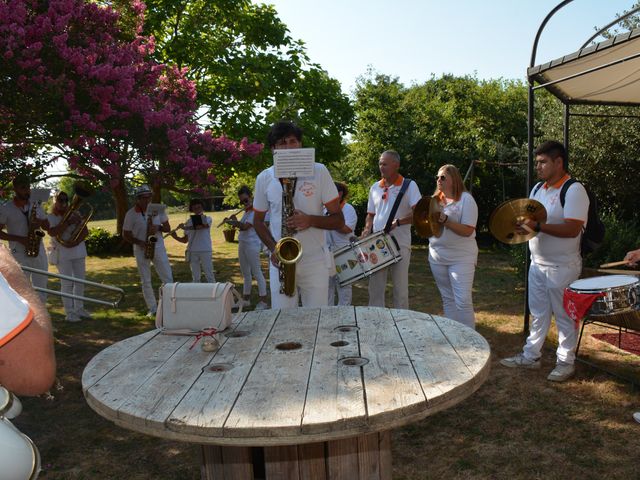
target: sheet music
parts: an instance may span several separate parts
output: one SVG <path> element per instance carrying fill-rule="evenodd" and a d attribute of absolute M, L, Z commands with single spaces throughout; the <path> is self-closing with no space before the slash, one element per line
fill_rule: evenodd
<path fill-rule="evenodd" d="M 35 189 L 31 189 L 30 193 L 29 202 L 32 203 L 40 203 L 38 204 L 45 203 L 49 198 L 51 193 L 50 189 L 37 188 Z"/>
<path fill-rule="evenodd" d="M 147 205 L 146 215 L 155 216 L 159 215 L 165 212 L 166 208 L 166 204 L 155 203 L 151 203 Z"/>
<path fill-rule="evenodd" d="M 298 149 L 282 149 L 274 150 L 274 156 L 275 178 L 281 178 L 308 177 L 314 175 L 315 152 L 315 148 L 302 148 Z"/>

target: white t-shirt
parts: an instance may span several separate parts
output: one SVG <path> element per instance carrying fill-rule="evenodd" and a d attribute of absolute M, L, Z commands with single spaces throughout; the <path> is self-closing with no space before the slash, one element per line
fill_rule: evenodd
<path fill-rule="evenodd" d="M 386 188 L 384 179 L 376 182 L 371 186 L 368 199 L 367 213 L 375 215 L 373 221 L 373 232 L 378 232 L 383 230 L 386 225 L 389 216 L 396 199 L 401 189 L 404 178 L 399 175 L 394 184 Z M 409 185 L 401 200 L 400 204 L 395 214 L 395 218 L 403 218 L 412 214 L 412 210 L 421 198 L 421 194 L 417 185 L 412 179 Z M 411 243 L 411 224 L 404 224 L 395 228 L 390 232 L 396 239 L 400 247 L 410 247 Z"/>
<path fill-rule="evenodd" d="M 561 180 L 554 185 L 550 186 L 545 183 L 534 195 L 535 186 L 529 197 L 541 202 L 547 211 L 547 224 L 563 224 L 565 219 L 573 219 L 583 222 L 583 227 L 586 227 L 588 217 L 589 199 L 585 189 L 580 183 L 572 183 L 566 193 L 564 209 L 561 205 L 560 198 L 560 191 L 565 181 L 569 179 L 569 175 L 565 175 Z M 581 261 L 580 245 L 581 235 L 571 238 L 563 238 L 552 236 L 541 232 L 529 241 L 532 261 L 540 265 L 570 265 Z"/>
<path fill-rule="evenodd" d="M 452 230 L 444 226 L 440 237 L 429 237 L 429 260 L 435 264 L 448 265 L 467 263 L 477 264 L 478 249 L 475 229 L 469 237 L 462 236 L 457 234 Z M 478 207 L 472 195 L 467 192 L 463 192 L 459 200 L 450 203 L 443 207 L 443 212 L 448 216 L 451 221 L 474 227 L 474 230 L 477 224 L 478 214 Z"/>
<path fill-rule="evenodd" d="M 146 241 L 147 235 L 147 218 L 145 214 L 139 210 L 137 206 L 134 206 L 126 213 L 123 225 L 123 230 L 131 231 L 134 238 L 142 241 Z M 152 216 L 152 224 L 160 227 L 161 224 L 168 221 L 168 217 L 164 211 L 162 214 Z M 158 240 L 155 246 L 156 251 L 161 251 L 166 252 L 163 237 L 159 229 L 155 236 L 156 236 Z M 134 244 L 134 248 L 142 249 L 142 247 Z"/>
<path fill-rule="evenodd" d="M 353 230 L 349 233 L 341 233 L 335 230 L 327 230 L 327 240 L 330 250 L 334 251 L 346 245 L 350 244 L 350 238 L 355 235 L 354 231 L 358 220 L 356 211 L 352 205 L 348 203 L 343 203 L 342 210 L 346 226 Z"/>
<path fill-rule="evenodd" d="M 238 234 L 238 242 L 256 248 L 260 248 L 261 244 L 261 241 L 253 227 L 254 221 L 254 212 L 253 207 L 247 211 L 244 212 L 241 218 L 240 223 L 248 223 L 252 225 L 252 227 L 246 230 L 240 230 Z"/>
<path fill-rule="evenodd" d="M 51 247 L 57 251 L 58 257 L 58 261 L 64 261 L 77 259 L 87 257 L 87 252 L 84 240 L 77 245 L 69 248 L 62 245 L 58 242 L 56 238 L 52 236 L 50 241 L 51 243 Z M 62 220 L 63 216 L 51 213 L 47 216 L 50 226 L 53 227 L 57 226 Z M 65 231 L 72 232 L 77 227 L 76 223 L 72 225 L 69 225 Z"/>
<path fill-rule="evenodd" d="M 33 318 L 33 312 L 24 298 L 21 297 L 8 283 L 2 274 L 0 274 L 0 308 L 2 312 L 0 316 L 0 347 L 7 343 L 19 333 L 26 328 Z"/>
<path fill-rule="evenodd" d="M 28 220 L 31 211 L 32 205 L 28 204 L 23 208 L 17 207 L 13 200 L 9 200 L 0 207 L 0 224 L 5 225 L 7 233 L 20 236 L 28 236 Z M 12 253 L 25 254 L 25 248 L 21 243 L 14 241 L 10 241 L 9 246 Z M 40 206 L 36 206 L 36 217 L 42 221 L 47 218 L 45 213 Z M 44 242 L 40 242 L 40 255 L 44 255 Z"/>
<path fill-rule="evenodd" d="M 194 230 L 185 229 L 185 234 L 189 241 L 189 249 L 193 252 L 212 252 L 211 230 L 212 220 L 208 215 L 201 215 L 203 218 L 203 223 L 209 226 L 210 228 Z M 191 218 L 189 218 L 185 223 L 185 227 L 190 228 L 194 225 Z"/>
<path fill-rule="evenodd" d="M 295 208 L 309 215 L 323 216 L 323 206 L 338 198 L 338 193 L 332 178 L 325 166 L 319 163 L 314 163 L 314 176 L 297 178 L 293 202 Z M 281 239 L 282 205 L 282 187 L 280 181 L 274 175 L 274 166 L 261 171 L 256 180 L 253 208 L 258 212 L 270 212 L 270 223 L 269 228 L 275 241 Z M 303 251 L 300 262 L 310 262 L 322 260 L 329 261 L 329 255 L 325 237 L 325 230 L 311 227 L 293 235 L 301 242 Z"/>

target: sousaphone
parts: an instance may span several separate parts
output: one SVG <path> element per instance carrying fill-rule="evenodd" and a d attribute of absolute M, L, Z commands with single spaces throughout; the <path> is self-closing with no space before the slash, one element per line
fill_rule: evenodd
<path fill-rule="evenodd" d="M 442 207 L 439 202 L 437 196 L 428 196 L 424 195 L 421 199 L 415 206 L 413 216 L 413 222 L 417 235 L 426 238 L 434 236 L 439 238 L 442 233 L 443 228 L 442 224 L 438 222 L 439 216 L 442 211 Z"/>
<path fill-rule="evenodd" d="M 517 226 L 526 220 L 529 219 L 542 223 L 546 222 L 547 216 L 546 210 L 542 204 L 536 200 L 527 198 L 523 198 L 506 201 L 499 205 L 492 213 L 489 220 L 489 230 L 495 238 L 504 243 L 511 244 L 517 244 L 526 242 L 537 235 L 536 231 L 529 229 L 528 234 L 520 234 L 516 232 Z"/>

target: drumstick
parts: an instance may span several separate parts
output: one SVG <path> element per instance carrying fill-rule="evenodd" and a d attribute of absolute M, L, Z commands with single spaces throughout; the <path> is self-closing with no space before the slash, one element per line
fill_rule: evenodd
<path fill-rule="evenodd" d="M 530 233 L 536 233 L 535 230 L 532 229 L 525 224 L 521 224 L 520 227 Z"/>
<path fill-rule="evenodd" d="M 628 263 L 628 261 L 624 260 L 620 261 L 619 261 L 607 263 L 600 265 L 600 268 L 605 268 L 623 265 L 627 265 Z"/>

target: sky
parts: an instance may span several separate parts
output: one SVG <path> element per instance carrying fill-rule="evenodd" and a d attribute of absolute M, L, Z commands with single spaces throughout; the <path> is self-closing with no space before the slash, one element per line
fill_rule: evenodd
<path fill-rule="evenodd" d="M 293 38 L 304 41 L 311 61 L 319 64 L 334 78 L 340 81 L 345 92 L 351 92 L 358 78 L 372 68 L 377 72 L 397 77 L 406 85 L 424 82 L 434 75 L 439 78 L 442 74 L 473 75 L 480 79 L 525 79 L 535 35 L 542 21 L 561 0 L 294 0 L 265 0 L 260 2 L 274 5 L 280 18 L 288 27 Z M 541 64 L 578 50 L 596 30 L 613 20 L 616 14 L 632 8 L 635 0 L 574 0 L 551 18 L 541 37 L 535 64 Z"/>

